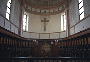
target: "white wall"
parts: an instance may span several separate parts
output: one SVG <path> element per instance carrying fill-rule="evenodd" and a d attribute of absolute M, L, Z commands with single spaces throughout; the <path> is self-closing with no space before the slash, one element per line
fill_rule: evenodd
<path fill-rule="evenodd" d="M 29 31 L 27 32 L 22 32 L 22 36 L 28 38 L 38 38 L 43 39 L 56 38 L 60 38 L 60 34 L 58 33 L 52 33 L 55 32 L 60 32 L 61 31 L 60 28 L 60 14 L 48 16 L 47 19 L 48 21 L 49 19 L 49 21 L 46 26 L 46 31 L 43 30 L 43 25 L 44 27 L 43 22 L 40 21 L 44 19 L 42 18 L 45 16 L 41 16 L 32 14 L 29 13 Z M 7 2 L 9 0 L 0 0 L 1 1 L 0 4 L 0 26 L 8 30 L 17 34 L 19 34 L 20 24 L 20 15 L 21 11 L 20 4 L 18 0 L 12 0 L 11 12 L 10 19 L 11 20 L 7 20 L 5 14 L 6 14 L 6 10 L 7 6 L 6 8 Z M 30 32 L 36 32 L 34 33 L 28 33 Z M 52 34 L 47 34 L 47 33 L 51 33 Z"/>
<path fill-rule="evenodd" d="M 47 20 L 49 20 L 49 22 L 47 22 L 46 29 L 46 31 L 43 30 L 43 25 L 44 27 L 43 22 L 40 21 L 43 19 L 43 16 L 36 15 L 32 14 L 30 14 L 29 25 L 29 32 L 33 32 L 42 33 L 49 33 L 56 32 L 60 32 L 60 14 L 56 15 L 49 16 L 48 15 Z"/>
<path fill-rule="evenodd" d="M 36 32 L 31 34 L 32 33 L 27 33 L 29 34 L 28 38 L 38 38 L 43 39 L 47 38 L 45 39 L 51 38 L 49 39 L 58 38 L 63 38 L 67 36 L 68 35 L 65 35 L 69 33 L 67 32 L 61 32 L 60 28 L 60 14 L 54 15 L 52 15 L 46 18 L 50 21 L 47 23 L 47 30 L 45 31 L 43 31 L 43 23 L 41 22 L 42 16 L 32 14 L 28 14 L 30 15 L 29 24 L 29 32 Z M 90 28 L 90 0 L 83 0 L 84 2 L 85 17 L 87 17 L 89 14 L 89 17 L 85 19 L 80 22 L 79 17 L 78 2 L 78 0 L 70 0 L 71 2 L 69 4 L 69 9 L 68 7 L 69 11 L 69 15 L 70 27 L 70 35 L 72 35 L 83 30 L 84 30 L 88 28 Z M 60 32 L 62 33 L 53 33 L 55 32 Z M 38 34 L 40 33 L 47 33 L 45 34 Z M 27 37 L 27 35 L 25 36 L 24 34 L 24 37 Z M 46 34 L 49 33 L 51 34 Z"/>
<path fill-rule="evenodd" d="M 7 3 L 8 0 L 0 0 L 0 26 L 8 30 L 17 34 L 20 34 L 18 33 L 20 25 L 19 23 L 20 21 L 20 11 L 21 13 L 20 9 L 21 10 L 19 1 L 17 0 L 12 0 L 11 10 L 10 19 L 11 20 L 6 19 L 6 15 Z"/>
<path fill-rule="evenodd" d="M 32 32 L 34 33 L 27 32 L 23 32 L 23 35 L 22 36 L 26 38 L 30 38 L 39 39 L 57 39 L 66 37 L 66 32 L 62 32 L 54 33 L 38 33 Z"/>
<path fill-rule="evenodd" d="M 86 19 L 83 20 L 80 22 L 80 20 L 79 20 L 78 0 L 72 0 L 71 3 L 69 4 L 69 21 L 70 21 L 70 26 L 71 28 L 70 28 L 70 35 L 72 35 L 78 32 L 79 32 L 88 28 L 90 28 L 90 0 L 83 0 L 84 1 L 84 9 L 85 11 L 84 11 L 85 12 L 85 17 L 87 17 Z M 88 16 L 88 17 L 87 16 Z M 80 22 L 80 23 L 79 23 Z M 73 26 L 73 27 L 72 27 Z"/>
<path fill-rule="evenodd" d="M 43 39 L 47 39 L 51 38 L 49 39 L 56 38 L 63 38 L 67 36 L 66 33 L 66 32 L 61 32 L 60 28 L 60 14 L 48 16 L 47 19 L 48 21 L 49 19 L 49 21 L 46 26 L 47 27 L 46 31 L 43 31 L 43 23 L 41 21 L 43 18 L 43 16 L 36 15 L 32 14 L 29 13 L 29 19 L 30 17 L 29 22 L 29 31 L 27 32 L 23 32 L 22 36 L 28 38 L 38 38 Z M 72 0 L 69 5 L 69 13 L 70 29 L 70 35 L 71 35 L 86 29 L 89 28 L 90 28 L 90 4 L 90 0 L 83 0 L 84 2 L 85 16 L 86 18 L 89 14 L 89 17 L 85 19 L 79 23 L 77 22 L 81 21 L 79 19 L 78 2 L 78 0 Z M 6 9 L 7 0 L 0 0 L 1 1 L 0 4 L 0 26 L 6 28 L 4 29 L 10 30 L 10 31 L 15 33 L 18 34 L 18 32 L 20 25 L 20 12 L 21 14 L 20 9 L 21 11 L 20 6 L 20 2 L 19 4 L 18 0 L 12 0 L 12 4 L 13 2 L 11 9 L 12 7 L 11 12 L 11 17 L 9 22 L 5 17 Z M 27 33 L 29 32 L 36 32 L 34 33 Z M 62 33 L 53 33 L 55 32 L 60 32 Z M 45 34 L 40 34 L 40 33 L 44 33 Z M 51 34 L 46 34 L 49 33 Z"/>
<path fill-rule="evenodd" d="M 53 15 L 47 16 L 43 16 L 31 14 L 29 14 L 29 24 L 28 28 L 29 26 L 29 31 L 27 33 L 29 34 L 26 35 L 25 33 L 27 32 L 24 32 L 22 36 L 26 37 L 27 38 L 33 38 L 46 39 L 54 39 L 62 37 L 61 38 L 67 37 L 66 36 L 66 31 L 64 34 L 63 32 L 61 33 L 54 33 L 57 32 L 61 32 L 60 24 L 61 17 L 60 19 L 61 15 L 62 14 Z M 49 20 L 49 22 L 47 22 L 46 29 L 46 31 L 42 30 L 44 29 L 44 25 L 43 22 L 40 21 L 43 20 L 44 17 L 48 19 L 46 20 Z M 30 33 L 30 32 L 34 32 L 35 33 Z M 61 36 L 60 37 L 60 35 L 61 35 Z"/>

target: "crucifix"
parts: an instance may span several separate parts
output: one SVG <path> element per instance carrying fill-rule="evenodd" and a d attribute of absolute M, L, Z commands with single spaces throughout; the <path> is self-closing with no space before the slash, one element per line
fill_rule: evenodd
<path fill-rule="evenodd" d="M 40 21 L 44 23 L 44 27 L 43 30 L 46 31 L 46 23 L 50 21 L 48 19 L 47 21 L 45 17 L 44 20 L 42 20 Z"/>

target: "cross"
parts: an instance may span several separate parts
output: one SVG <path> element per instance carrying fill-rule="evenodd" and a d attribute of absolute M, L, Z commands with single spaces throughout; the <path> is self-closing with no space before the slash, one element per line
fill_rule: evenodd
<path fill-rule="evenodd" d="M 46 22 L 50 22 L 49 21 L 48 19 L 47 21 L 45 17 L 44 20 L 42 20 L 40 21 L 44 23 L 44 31 L 46 31 Z"/>

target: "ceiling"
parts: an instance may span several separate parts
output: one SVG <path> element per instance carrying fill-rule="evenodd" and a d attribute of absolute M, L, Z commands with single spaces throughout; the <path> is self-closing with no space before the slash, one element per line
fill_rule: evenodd
<path fill-rule="evenodd" d="M 57 14 L 63 11 L 64 11 L 67 6 L 67 0 L 23 0 L 23 4 L 26 11 L 34 14 L 43 15 L 52 15 Z"/>

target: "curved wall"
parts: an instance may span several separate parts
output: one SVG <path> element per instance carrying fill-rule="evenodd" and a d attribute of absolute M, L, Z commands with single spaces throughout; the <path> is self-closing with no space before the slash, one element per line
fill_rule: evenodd
<path fill-rule="evenodd" d="M 31 14 L 29 14 L 29 26 L 28 26 L 29 28 L 28 32 L 23 32 L 22 36 L 27 37 L 25 38 L 30 38 L 43 39 L 51 39 L 62 38 L 66 37 L 66 32 L 64 31 L 65 32 L 61 32 L 61 27 L 60 29 L 61 25 L 61 22 L 60 24 L 61 18 L 60 19 L 61 15 L 61 14 L 54 15 L 48 16 L 43 16 Z M 42 22 L 40 21 L 44 19 L 45 17 L 47 21 L 48 19 L 49 21 L 50 22 L 46 22 L 46 31 L 44 31 L 44 22 Z"/>

